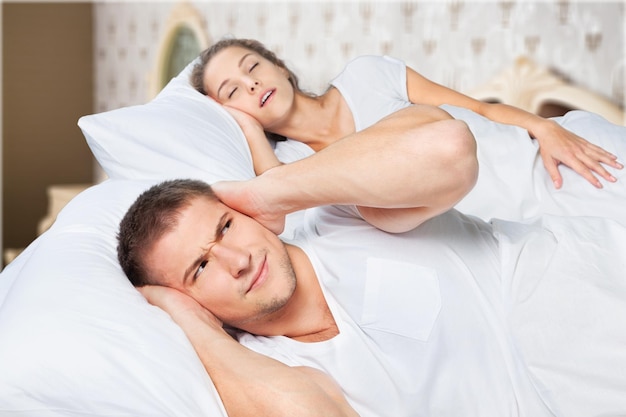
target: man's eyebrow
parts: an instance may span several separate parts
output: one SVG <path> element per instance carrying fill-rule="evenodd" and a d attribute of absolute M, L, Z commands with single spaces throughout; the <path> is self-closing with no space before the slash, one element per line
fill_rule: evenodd
<path fill-rule="evenodd" d="M 204 252 L 195 259 L 185 271 L 182 280 L 183 286 L 185 286 L 189 278 L 189 276 L 196 273 L 194 272 L 205 258 L 206 256 L 206 252 Z M 215 229 L 214 234 L 212 241 L 217 241 L 225 224 L 228 213 L 223 213 L 218 222 Z"/>
<path fill-rule="evenodd" d="M 182 281 L 184 287 L 185 286 L 186 286 L 189 276 L 197 269 L 204 258 L 206 253 L 202 253 L 199 257 L 195 259 L 189 267 L 185 270 Z"/>
<path fill-rule="evenodd" d="M 218 88 L 216 95 L 218 98 L 220 95 L 220 93 L 221 89 L 231 80 L 228 78 L 222 82 Z M 244 61 L 248 56 L 252 55 L 251 51 L 250 53 L 244 54 L 238 63 L 238 67 L 241 67 Z"/>

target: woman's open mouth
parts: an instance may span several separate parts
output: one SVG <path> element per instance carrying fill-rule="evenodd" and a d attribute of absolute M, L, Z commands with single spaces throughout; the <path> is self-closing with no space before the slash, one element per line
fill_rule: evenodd
<path fill-rule="evenodd" d="M 265 104 L 273 94 L 275 91 L 275 89 L 273 89 L 266 91 L 263 95 L 260 100 L 260 105 L 262 108 Z"/>

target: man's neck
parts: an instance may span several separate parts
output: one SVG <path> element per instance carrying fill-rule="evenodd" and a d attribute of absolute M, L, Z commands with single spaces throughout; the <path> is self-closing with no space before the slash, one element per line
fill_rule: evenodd
<path fill-rule="evenodd" d="M 304 251 L 296 246 L 286 245 L 297 279 L 296 289 L 292 298 L 296 319 L 297 326 L 291 331 L 285 332 L 285 336 L 304 342 L 317 342 L 330 339 L 338 334 L 339 330 L 325 298 L 319 281 L 312 264 Z"/>
<path fill-rule="evenodd" d="M 286 305 L 270 319 L 261 324 L 258 329 L 243 329 L 251 333 L 264 336 L 285 336 L 303 342 L 317 342 L 330 339 L 339 333 L 336 323 L 327 303 L 314 269 L 307 255 L 298 247 L 291 245 L 286 246 L 296 277 L 296 287 L 292 296 Z"/>

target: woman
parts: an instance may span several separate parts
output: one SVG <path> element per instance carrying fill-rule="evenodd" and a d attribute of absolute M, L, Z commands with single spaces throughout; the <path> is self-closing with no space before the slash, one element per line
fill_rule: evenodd
<path fill-rule="evenodd" d="M 603 188 L 596 175 L 612 182 L 617 180 L 602 164 L 618 169 L 623 168 L 616 156 L 574 134 L 553 121 L 505 104 L 484 103 L 430 81 L 400 61 L 387 57 L 361 57 L 351 62 L 325 93 L 316 96 L 303 92 L 298 86 L 298 78 L 275 54 L 267 49 L 259 41 L 237 38 L 221 40 L 202 53 L 201 58 L 192 75 L 192 83 L 196 89 L 224 105 L 240 124 L 249 142 L 257 175 L 280 163 L 265 138 L 266 132 L 300 141 L 317 151 L 346 136 L 368 126 L 360 124 L 362 105 L 373 102 L 382 114 L 370 116 L 369 125 L 390 113 L 413 103 L 434 106 L 445 104 L 467 108 L 496 122 L 519 126 L 538 142 L 543 163 L 557 190 L 562 186 L 562 177 L 558 169 L 560 163 L 567 165 L 596 187 Z M 366 100 L 348 102 L 349 98 L 343 91 L 348 88 L 371 88 L 372 82 L 383 88 L 375 91 L 377 95 Z"/>

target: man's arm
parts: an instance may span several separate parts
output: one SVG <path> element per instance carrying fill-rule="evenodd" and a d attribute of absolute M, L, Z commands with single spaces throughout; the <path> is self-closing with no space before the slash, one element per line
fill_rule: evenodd
<path fill-rule="evenodd" d="M 146 286 L 139 289 L 149 302 L 168 312 L 172 318 L 186 333 L 211 378 L 230 417 L 265 416 L 311 417 L 315 416 L 344 417 L 358 417 L 357 413 L 350 407 L 337 384 L 327 375 L 320 371 L 305 367 L 292 368 L 275 360 L 252 351 L 238 343 L 223 330 L 220 321 L 190 297 L 174 289 L 161 286 Z"/>
<path fill-rule="evenodd" d="M 229 206 L 253 217 L 277 233 L 284 227 L 284 215 L 301 209 L 328 204 L 351 204 L 359 206 L 364 218 L 383 230 L 396 231 L 414 227 L 426 220 L 451 208 L 474 186 L 478 171 L 475 140 L 465 122 L 451 119 L 443 110 L 431 106 L 415 105 L 392 114 L 371 127 L 349 136 L 302 160 L 274 168 L 255 178 L 244 182 L 225 182 L 214 184 L 214 189 L 219 198 Z"/>

